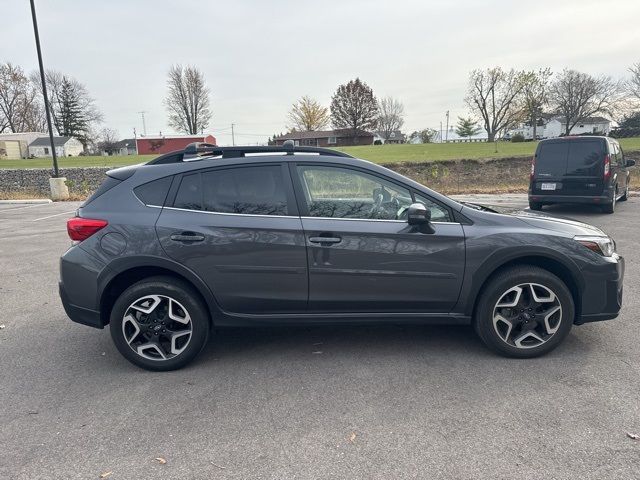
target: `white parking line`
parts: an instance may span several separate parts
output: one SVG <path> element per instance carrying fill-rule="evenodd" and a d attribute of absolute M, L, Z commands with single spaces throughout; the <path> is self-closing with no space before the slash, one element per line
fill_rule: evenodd
<path fill-rule="evenodd" d="M 48 204 L 35 204 L 19 207 L 8 208 L 4 209 L 0 209 L 0 215 L 1 213 L 12 212 L 18 210 L 26 209 L 30 208 L 43 207 L 53 205 L 50 203 L 46 203 Z"/>
<path fill-rule="evenodd" d="M 35 219 L 31 220 L 33 221 L 37 221 L 51 218 L 76 212 L 76 210 L 74 210 L 72 211 L 64 212 Z"/>

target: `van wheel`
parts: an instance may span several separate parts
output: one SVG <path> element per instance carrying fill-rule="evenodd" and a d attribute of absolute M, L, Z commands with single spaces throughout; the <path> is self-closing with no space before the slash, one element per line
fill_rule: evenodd
<path fill-rule="evenodd" d="M 114 344 L 123 356 L 132 363 L 147 370 L 164 371 L 179 369 L 191 362 L 200 352 L 208 340 L 210 325 L 208 310 L 199 297 L 187 283 L 171 277 L 159 276 L 143 280 L 131 286 L 122 293 L 115 302 L 110 316 L 110 331 Z"/>
<path fill-rule="evenodd" d="M 530 210 L 538 211 L 542 210 L 542 203 L 529 201 L 529 206 Z"/>
<path fill-rule="evenodd" d="M 617 189 L 614 193 L 613 197 L 611 202 L 603 206 L 603 211 L 604 213 L 613 214 L 615 211 L 617 193 Z"/>
<path fill-rule="evenodd" d="M 545 354 L 557 347 L 569 333 L 574 321 L 574 307 L 572 295 L 566 285 L 558 277 L 543 269 L 532 266 L 521 266 L 505 270 L 494 276 L 483 290 L 475 312 L 474 325 L 476 332 L 488 348 L 504 356 L 520 358 L 530 358 Z"/>

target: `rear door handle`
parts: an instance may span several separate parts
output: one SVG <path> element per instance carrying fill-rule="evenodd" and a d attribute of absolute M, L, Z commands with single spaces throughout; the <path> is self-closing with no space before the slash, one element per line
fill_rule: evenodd
<path fill-rule="evenodd" d="M 200 235 L 193 232 L 183 232 L 179 233 L 173 234 L 170 237 L 171 240 L 179 242 L 186 242 L 188 243 L 193 242 L 199 242 L 204 240 L 206 238 L 202 235 Z"/>
<path fill-rule="evenodd" d="M 328 244 L 333 244 L 341 242 L 341 238 L 339 237 L 327 237 L 319 236 L 317 237 L 311 237 L 310 236 L 309 241 L 313 243 Z"/>

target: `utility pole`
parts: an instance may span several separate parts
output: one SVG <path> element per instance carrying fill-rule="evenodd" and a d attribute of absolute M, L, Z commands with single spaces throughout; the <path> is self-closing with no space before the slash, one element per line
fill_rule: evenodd
<path fill-rule="evenodd" d="M 43 93 L 44 105 L 52 153 L 54 176 L 53 174 L 54 179 L 59 177 L 59 171 L 53 133 L 50 108 L 47 92 L 40 42 L 35 7 L 34 0 L 30 0 L 31 10 L 38 60 Z"/>
<path fill-rule="evenodd" d="M 445 132 L 446 137 L 446 141 L 448 142 L 448 138 L 449 124 L 449 110 L 447 110 L 446 113 L 446 134 Z"/>
<path fill-rule="evenodd" d="M 231 125 L 232 141 L 232 145 L 235 146 L 235 141 L 234 128 L 235 124 L 233 122 Z"/>
<path fill-rule="evenodd" d="M 442 121 L 440 121 L 440 143 L 443 143 L 443 136 Z"/>
<path fill-rule="evenodd" d="M 142 121 L 143 127 L 143 134 L 145 137 L 147 133 L 146 131 L 145 114 L 148 112 L 144 111 L 140 111 L 139 114 L 141 114 Z"/>

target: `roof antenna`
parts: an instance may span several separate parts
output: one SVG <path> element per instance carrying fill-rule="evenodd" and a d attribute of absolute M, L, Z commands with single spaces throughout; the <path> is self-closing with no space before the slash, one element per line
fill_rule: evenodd
<path fill-rule="evenodd" d="M 294 147 L 295 145 L 293 140 L 289 139 L 284 142 L 282 146 L 284 151 L 285 149 L 287 155 L 293 155 L 294 153 Z"/>

